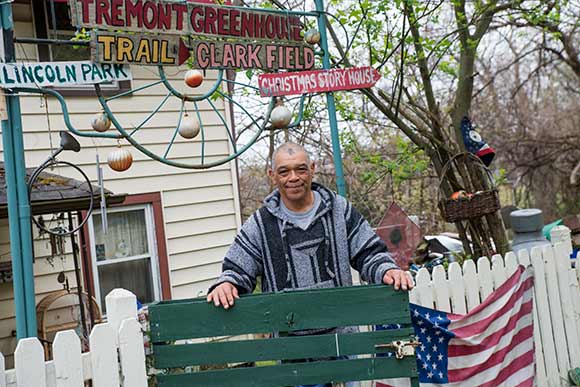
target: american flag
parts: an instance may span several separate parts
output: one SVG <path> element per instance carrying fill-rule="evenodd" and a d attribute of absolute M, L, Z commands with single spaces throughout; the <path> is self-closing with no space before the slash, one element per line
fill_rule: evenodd
<path fill-rule="evenodd" d="M 533 317 L 532 312 L 533 298 L 533 269 L 520 266 L 516 272 L 481 304 L 466 315 L 451 314 L 411 304 L 412 321 L 420 346 L 415 350 L 421 386 L 427 387 L 444 386 L 524 387 L 533 386 L 534 367 Z M 376 383 L 376 387 L 401 387 L 409 384 L 408 380 L 404 381 L 391 379 Z"/>

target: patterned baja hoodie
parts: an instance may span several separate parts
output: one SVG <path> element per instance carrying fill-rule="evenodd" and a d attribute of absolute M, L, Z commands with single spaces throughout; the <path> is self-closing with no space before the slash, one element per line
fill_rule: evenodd
<path fill-rule="evenodd" d="M 280 194 L 278 190 L 273 191 L 264 201 L 264 206 L 255 212 L 244 224 L 223 261 L 222 274 L 209 291 L 225 281 L 235 285 L 241 294 L 250 293 L 255 289 L 257 277 L 262 276 L 262 292 L 278 292 L 286 290 L 329 288 L 352 285 L 351 266 L 359 272 L 363 280 L 372 283 L 381 283 L 384 273 L 390 269 L 397 268 L 385 245 L 358 211 L 345 199 L 321 185 L 313 183 L 311 188 L 320 194 L 322 200 L 314 218 L 306 231 L 294 225 L 289 221 L 280 207 Z"/>

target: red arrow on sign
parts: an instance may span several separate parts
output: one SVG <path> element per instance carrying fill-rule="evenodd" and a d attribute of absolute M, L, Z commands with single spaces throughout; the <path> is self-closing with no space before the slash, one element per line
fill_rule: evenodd
<path fill-rule="evenodd" d="M 374 86 L 381 77 L 378 71 L 371 67 L 353 67 L 353 68 L 296 72 L 261 74 L 258 78 L 258 83 L 261 96 L 265 97 L 304 94 L 310 93 L 338 91 L 345 90 L 362 89 Z"/>

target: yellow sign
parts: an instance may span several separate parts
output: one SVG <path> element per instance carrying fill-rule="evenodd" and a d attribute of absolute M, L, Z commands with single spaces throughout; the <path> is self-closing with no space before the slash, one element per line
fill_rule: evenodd
<path fill-rule="evenodd" d="M 148 65 L 178 65 L 179 45 L 179 37 L 175 36 L 149 36 L 109 33 L 98 32 L 94 34 L 93 43 L 93 61 L 99 63 L 137 64 Z"/>

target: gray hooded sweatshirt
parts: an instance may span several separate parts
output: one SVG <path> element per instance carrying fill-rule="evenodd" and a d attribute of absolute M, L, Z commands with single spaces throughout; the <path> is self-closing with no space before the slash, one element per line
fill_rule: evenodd
<path fill-rule="evenodd" d="M 398 267 L 388 252 L 386 246 L 358 211 L 347 200 L 321 185 L 313 183 L 311 188 L 320 194 L 321 202 L 312 221 L 306 230 L 292 224 L 281 207 L 280 191 L 275 190 L 265 199 L 263 207 L 258 210 L 245 222 L 226 255 L 223 262 L 222 274 L 209 291 L 225 281 L 235 285 L 241 294 L 250 293 L 255 289 L 257 277 L 262 277 L 262 292 L 276 292 L 291 290 L 340 287 L 352 285 L 351 266 L 359 272 L 363 280 L 372 283 L 381 283 L 385 271 Z"/>

